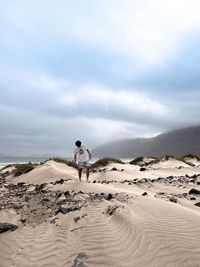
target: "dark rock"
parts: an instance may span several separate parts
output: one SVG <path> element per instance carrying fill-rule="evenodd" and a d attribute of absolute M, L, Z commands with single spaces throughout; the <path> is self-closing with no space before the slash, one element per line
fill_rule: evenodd
<path fill-rule="evenodd" d="M 26 184 L 23 182 L 19 182 L 18 181 L 17 186 L 21 187 Z"/>
<path fill-rule="evenodd" d="M 141 195 L 144 196 L 149 195 L 147 194 L 149 193 L 145 192 Z"/>
<path fill-rule="evenodd" d="M 67 208 L 63 207 L 59 207 L 59 208 L 56 214 L 60 212 L 63 214 L 66 214 L 70 212 L 75 211 L 80 209 L 80 207 L 76 206 Z"/>
<path fill-rule="evenodd" d="M 199 176 L 197 174 L 193 174 L 195 175 L 191 176 L 191 178 L 195 178 L 195 179 Z"/>
<path fill-rule="evenodd" d="M 170 202 L 177 203 L 177 199 L 175 197 L 171 197 L 169 198 Z"/>
<path fill-rule="evenodd" d="M 7 223 L 0 223 L 0 234 L 10 230 L 11 231 L 15 231 L 18 227 L 18 226 L 13 224 Z"/>
<path fill-rule="evenodd" d="M 78 216 L 74 218 L 74 222 L 76 222 L 80 220 L 81 219 L 80 216 Z"/>
<path fill-rule="evenodd" d="M 141 166 L 140 171 L 146 171 L 147 169 L 143 167 L 142 168 Z"/>
<path fill-rule="evenodd" d="M 121 169 L 121 172 L 125 171 L 123 170 L 125 169 Z"/>
<path fill-rule="evenodd" d="M 71 196 L 70 195 L 69 191 L 65 191 L 67 192 L 64 192 L 65 197 Z"/>
<path fill-rule="evenodd" d="M 189 192 L 189 194 L 196 194 L 196 195 L 200 194 L 200 191 L 196 189 L 191 189 Z"/>
<path fill-rule="evenodd" d="M 63 184 L 64 182 L 64 180 L 62 179 L 58 180 L 57 179 L 54 183 L 54 185 L 59 184 Z"/>
<path fill-rule="evenodd" d="M 200 207 L 200 202 L 198 202 L 193 205 Z"/>
<path fill-rule="evenodd" d="M 57 196 L 57 198 L 59 198 L 63 195 L 62 194 L 60 191 Z"/>
<path fill-rule="evenodd" d="M 29 200 L 29 196 L 25 196 L 24 199 L 25 203 L 26 202 Z"/>
<path fill-rule="evenodd" d="M 111 193 L 110 193 L 106 196 L 108 197 L 105 197 L 106 200 L 110 201 L 113 197 Z"/>
<path fill-rule="evenodd" d="M 55 218 L 51 220 L 50 223 L 55 224 L 56 223 L 56 219 L 57 219 L 59 218 Z"/>
<path fill-rule="evenodd" d="M 119 206 L 109 206 L 106 211 L 107 214 L 111 216 L 113 213 L 114 215 L 114 213 L 118 207 Z"/>
<path fill-rule="evenodd" d="M 137 182 L 141 183 L 145 183 L 149 181 L 145 178 L 143 178 Z"/>
<path fill-rule="evenodd" d="M 96 180 L 94 180 L 93 183 L 96 183 Z"/>
<path fill-rule="evenodd" d="M 115 167 L 114 167 L 109 171 L 117 171 L 119 170 Z"/>
<path fill-rule="evenodd" d="M 42 190 L 47 184 L 48 183 L 42 183 L 44 184 L 36 185 L 35 190 L 38 191 Z"/>
<path fill-rule="evenodd" d="M 190 200 L 196 200 L 196 198 L 195 197 L 191 197 Z"/>

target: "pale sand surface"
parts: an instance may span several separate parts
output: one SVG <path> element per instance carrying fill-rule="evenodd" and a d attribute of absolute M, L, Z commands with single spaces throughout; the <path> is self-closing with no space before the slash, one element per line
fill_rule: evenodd
<path fill-rule="evenodd" d="M 121 267 L 148 266 L 152 267 L 161 266 L 200 266 L 200 207 L 193 205 L 200 201 L 200 195 L 188 195 L 189 190 L 193 188 L 200 190 L 200 169 L 196 163 L 194 167 L 175 159 L 171 159 L 146 166 L 146 171 L 140 171 L 140 166 L 135 165 L 111 163 L 107 166 L 90 175 L 90 183 L 85 183 L 85 172 L 83 176 L 83 181 L 79 182 L 77 176 L 77 170 L 60 163 L 49 161 L 43 165 L 39 166 L 31 172 L 16 178 L 8 176 L 7 181 L 0 188 L 0 196 L 4 196 L 5 205 L 0 211 L 0 222 L 6 222 L 18 225 L 18 230 L 0 233 L 0 267 L 39 267 L 43 266 L 104 267 L 110 266 Z M 9 199 L 7 204 L 3 191 L 8 190 L 6 186 L 11 182 L 15 184 L 19 182 L 25 182 L 28 188 L 18 197 L 11 197 L 15 189 L 11 189 L 6 195 Z M 64 214 L 57 212 L 58 208 L 55 203 L 65 208 L 74 207 L 79 207 Z M 36 189 L 36 185 L 46 183 L 42 189 Z M 24 193 L 28 199 L 29 194 L 34 200 L 25 200 Z M 51 210 L 51 205 L 54 212 L 45 214 L 46 210 Z M 77 222 L 73 219 L 80 216 Z M 65 181 L 58 182 L 61 178 Z M 112 198 L 108 198 L 110 192 Z M 144 191 L 148 194 L 143 196 Z"/>

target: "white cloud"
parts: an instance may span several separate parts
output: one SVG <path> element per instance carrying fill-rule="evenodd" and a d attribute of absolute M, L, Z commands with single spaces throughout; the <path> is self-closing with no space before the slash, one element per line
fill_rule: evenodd
<path fill-rule="evenodd" d="M 123 89 L 124 90 L 118 90 L 93 84 L 94 85 L 86 85 L 76 89 L 75 91 L 69 91 L 61 96 L 59 96 L 58 103 L 59 103 L 68 109 L 69 107 L 73 107 L 75 111 L 77 108 L 82 116 L 93 117 L 105 118 L 117 120 L 122 121 L 137 121 L 141 121 L 141 123 L 147 122 L 149 120 L 154 123 L 162 120 L 171 114 L 168 109 L 165 105 L 145 94 L 133 89 L 132 91 Z"/>
<path fill-rule="evenodd" d="M 54 41 L 59 40 L 64 43 L 70 41 L 79 43 L 81 45 L 85 44 L 103 50 L 108 50 L 112 53 L 118 53 L 131 61 L 133 60 L 138 62 L 138 68 L 145 68 L 155 64 L 164 64 L 166 59 L 176 53 L 185 36 L 190 32 L 194 30 L 200 30 L 200 15 L 199 17 L 200 3 L 198 0 L 170 0 L 166 1 L 154 0 L 153 1 L 147 0 L 136 1 L 128 0 L 114 0 L 103 2 L 93 0 L 81 2 L 73 2 L 59 1 L 59 3 L 52 1 L 36 1 L 18 1 L 7 6 L 3 11 L 9 25 L 14 28 L 13 38 L 16 38 L 16 31 L 21 40 L 26 39 L 34 42 L 38 39 L 42 41 L 40 45 L 47 45 L 50 40 Z"/>

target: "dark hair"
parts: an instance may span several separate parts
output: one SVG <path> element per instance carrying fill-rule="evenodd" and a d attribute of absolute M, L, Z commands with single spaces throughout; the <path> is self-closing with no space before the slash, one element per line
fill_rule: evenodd
<path fill-rule="evenodd" d="M 80 142 L 79 140 L 75 142 L 75 144 L 78 148 L 79 147 L 81 146 L 81 140 Z"/>

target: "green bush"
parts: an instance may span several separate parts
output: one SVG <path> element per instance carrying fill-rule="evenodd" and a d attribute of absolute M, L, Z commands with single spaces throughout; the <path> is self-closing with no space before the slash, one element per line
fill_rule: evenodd
<path fill-rule="evenodd" d="M 51 158 L 53 159 L 49 159 L 59 163 L 65 164 L 71 167 L 73 167 L 77 169 L 77 164 L 76 164 L 72 161 L 67 160 L 62 158 Z"/>
<path fill-rule="evenodd" d="M 102 158 L 98 160 L 90 166 L 93 168 L 104 167 L 110 163 L 114 163 L 125 164 L 125 163 L 118 159 L 109 157 L 104 157 L 106 158 Z"/>
<path fill-rule="evenodd" d="M 129 162 L 129 164 L 133 165 L 137 165 L 139 162 L 143 161 L 143 158 L 145 157 L 138 157 Z"/>
<path fill-rule="evenodd" d="M 145 157 L 139 157 L 137 158 L 136 158 L 133 160 L 129 162 L 129 164 L 134 165 L 138 165 L 138 163 L 143 162 L 144 158 Z M 155 157 L 149 157 L 147 158 L 152 158 L 152 160 L 147 163 L 144 162 L 144 165 L 147 166 L 151 164 L 156 163 L 160 161 L 161 160 Z"/>
<path fill-rule="evenodd" d="M 12 172 L 12 174 L 16 177 L 29 172 L 33 170 L 37 165 L 38 164 L 27 163 L 25 164 L 17 164 L 16 163 L 15 168 Z"/>
<path fill-rule="evenodd" d="M 200 161 L 200 157 L 196 155 L 191 154 L 187 154 L 183 156 L 179 159 L 181 160 L 185 160 L 185 158 L 187 158 L 196 159 Z"/>

